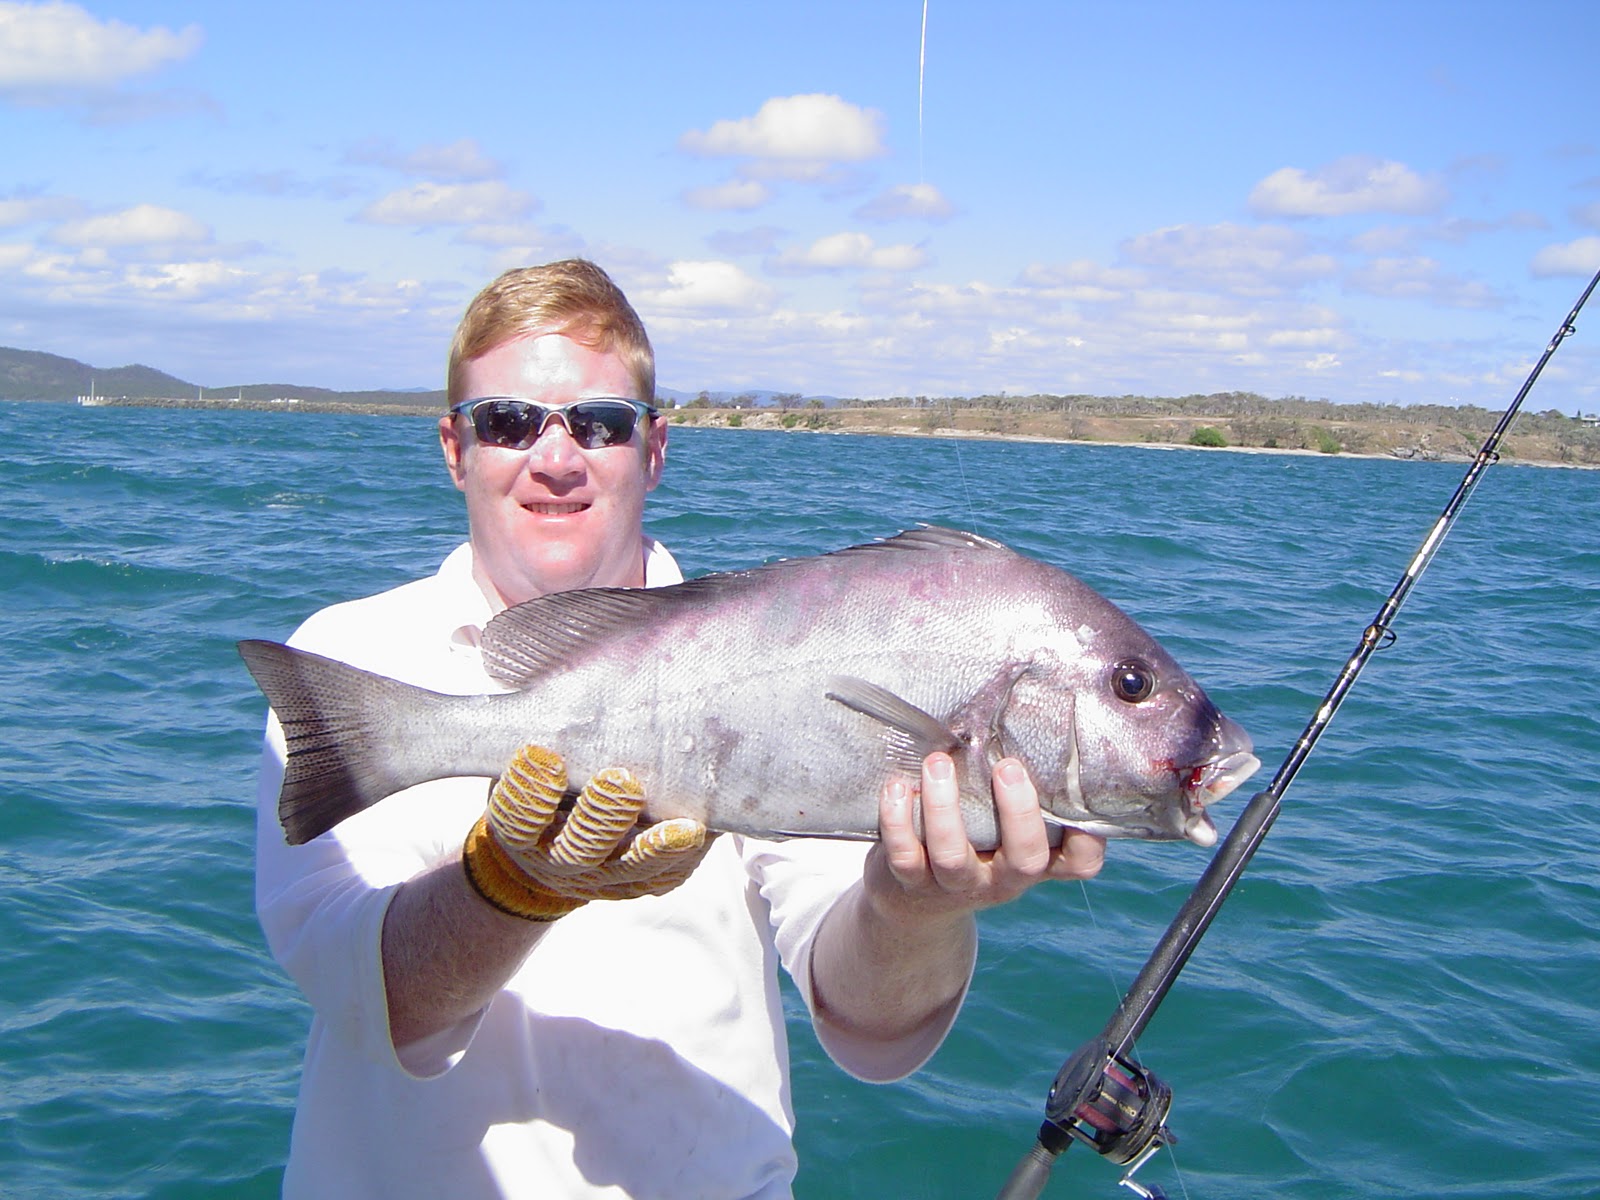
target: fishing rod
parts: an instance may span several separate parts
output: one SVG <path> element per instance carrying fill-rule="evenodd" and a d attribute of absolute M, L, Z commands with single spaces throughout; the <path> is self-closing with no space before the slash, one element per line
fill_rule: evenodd
<path fill-rule="evenodd" d="M 1041 1194 L 1056 1158 L 1078 1140 L 1127 1170 L 1119 1182 L 1146 1200 L 1166 1200 L 1161 1188 L 1136 1181 L 1133 1174 L 1164 1146 L 1178 1141 L 1165 1124 L 1172 1097 L 1171 1088 L 1133 1058 L 1133 1047 L 1277 817 L 1282 798 L 1375 651 L 1394 639 L 1389 625 L 1443 541 L 1485 470 L 1499 459 L 1498 448 L 1547 362 L 1562 342 L 1576 331 L 1576 319 L 1600 280 L 1596 272 L 1480 450 L 1400 580 L 1363 633 L 1358 644 L 1268 787 L 1252 797 L 1104 1028 L 1064 1062 L 1046 1098 L 1044 1120 L 1035 1143 L 1006 1180 L 997 1200 L 1033 1200 Z"/>

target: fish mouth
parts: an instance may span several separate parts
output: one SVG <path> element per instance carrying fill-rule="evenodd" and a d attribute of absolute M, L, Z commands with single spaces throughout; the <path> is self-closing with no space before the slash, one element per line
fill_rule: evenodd
<path fill-rule="evenodd" d="M 1260 767 L 1260 759 L 1247 749 L 1239 749 L 1216 757 L 1194 767 L 1184 783 L 1184 807 L 1186 814 L 1183 832 L 1187 839 L 1203 847 L 1210 847 L 1216 843 L 1218 835 L 1214 822 L 1205 810 L 1208 805 L 1227 796 Z"/>

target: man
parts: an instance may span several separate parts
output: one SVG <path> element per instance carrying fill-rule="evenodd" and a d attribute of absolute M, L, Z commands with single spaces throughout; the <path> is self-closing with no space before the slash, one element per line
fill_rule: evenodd
<path fill-rule="evenodd" d="M 290 1197 L 785 1197 L 795 1170 L 785 1034 L 776 974 L 780 960 L 807 1001 L 819 1041 L 844 1069 L 863 1079 L 887 1082 L 916 1070 L 940 1044 L 963 999 L 976 953 L 975 910 L 1010 899 L 1044 878 L 1086 878 L 1100 869 L 1103 842 L 1074 832 L 1052 851 L 1031 783 L 1014 759 L 994 768 L 1002 848 L 978 855 L 965 837 L 950 759 L 930 756 L 919 781 L 893 780 L 881 795 L 878 844 L 711 836 L 690 821 L 633 829 L 642 796 L 627 773 L 592 780 L 562 828 L 558 758 L 530 747 L 485 798 L 485 780 L 443 779 L 392 796 L 303 846 L 286 846 L 275 816 L 283 753 L 277 722 L 270 719 L 258 801 L 257 908 L 272 950 L 315 1009 L 284 1187 Z M 654 357 L 636 313 L 598 266 L 573 260 L 504 274 L 471 303 L 450 352 L 449 411 L 438 424 L 445 464 L 466 502 L 470 538 L 430 578 L 314 614 L 290 642 L 440 692 L 494 691 L 476 650 L 479 631 L 502 608 L 553 592 L 589 586 L 659 586 L 681 578 L 669 553 L 642 532 L 643 507 L 666 462 L 667 424 L 653 413 Z"/>

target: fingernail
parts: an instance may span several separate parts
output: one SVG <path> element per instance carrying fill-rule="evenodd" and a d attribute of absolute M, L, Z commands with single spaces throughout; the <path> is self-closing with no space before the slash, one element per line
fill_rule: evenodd
<path fill-rule="evenodd" d="M 947 756 L 941 754 L 930 757 L 924 765 L 929 779 L 937 781 L 944 781 L 954 778 L 954 765 L 952 760 Z"/>
<path fill-rule="evenodd" d="M 1019 786 L 1026 780 L 1026 773 L 1020 762 L 1013 759 L 1004 759 L 997 765 L 996 776 L 998 781 L 1007 786 Z"/>
<path fill-rule="evenodd" d="M 891 812 L 898 815 L 905 809 L 909 798 L 909 789 L 907 783 L 903 778 L 894 777 L 885 786 L 885 799 Z"/>

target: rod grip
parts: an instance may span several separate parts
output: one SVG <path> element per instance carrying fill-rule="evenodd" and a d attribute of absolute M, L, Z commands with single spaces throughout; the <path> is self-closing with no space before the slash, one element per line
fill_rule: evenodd
<path fill-rule="evenodd" d="M 1047 1183 L 1057 1154 L 1046 1147 L 1042 1140 L 1036 1140 L 1034 1145 L 1015 1167 L 998 1194 L 997 1200 L 1037 1200 Z"/>

